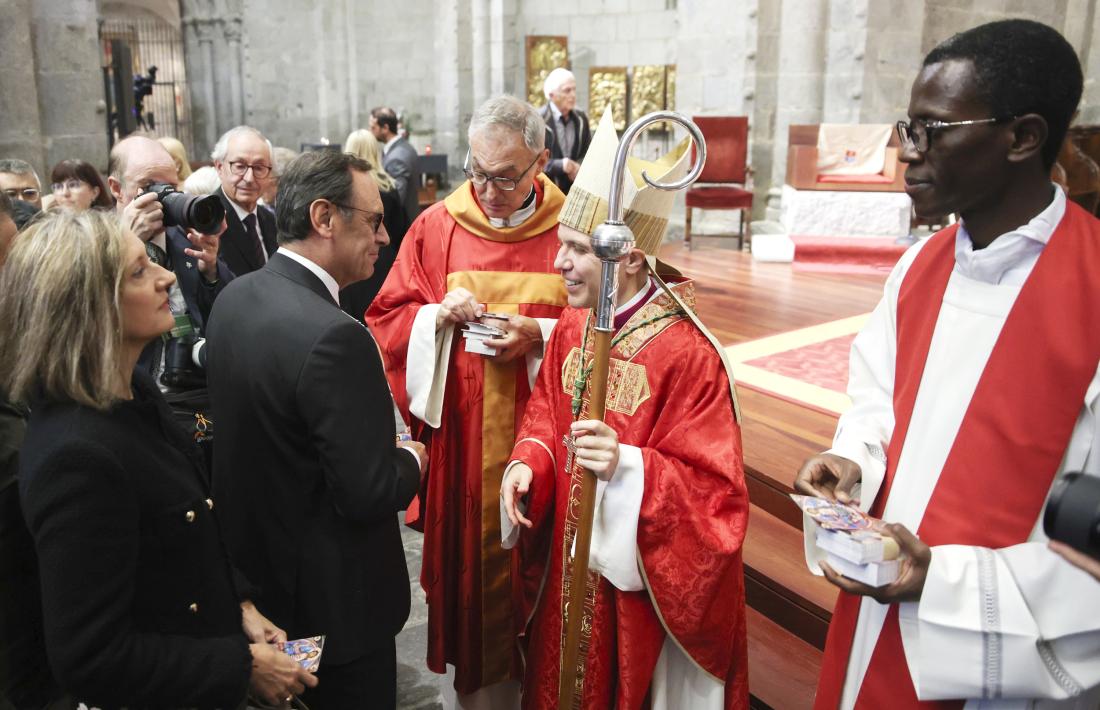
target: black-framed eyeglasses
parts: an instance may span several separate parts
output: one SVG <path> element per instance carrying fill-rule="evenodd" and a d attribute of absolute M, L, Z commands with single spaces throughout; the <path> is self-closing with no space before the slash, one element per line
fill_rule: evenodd
<path fill-rule="evenodd" d="M 534 160 L 515 178 L 510 178 L 495 176 L 491 176 L 482 172 L 473 170 L 469 168 L 471 155 L 468 150 L 464 164 L 463 171 L 466 177 L 475 185 L 480 186 L 492 181 L 495 187 L 503 191 L 513 191 L 517 189 L 519 182 L 538 161 L 540 154 L 536 154 Z"/>
<path fill-rule="evenodd" d="M 33 188 L 9 188 L 2 191 L 10 198 L 13 199 L 18 199 L 30 202 L 37 200 L 40 194 L 40 190 Z"/>
<path fill-rule="evenodd" d="M 232 173 L 237 176 L 244 176 L 251 168 L 254 178 L 263 179 L 271 175 L 272 167 L 264 164 L 249 164 L 242 161 L 230 161 L 228 164 Z"/>
<path fill-rule="evenodd" d="M 369 216 L 368 222 L 374 233 L 378 232 L 382 224 L 384 215 L 383 213 L 376 212 L 359 208 L 349 205 L 333 202 L 332 204 L 340 208 L 364 213 Z"/>
<path fill-rule="evenodd" d="M 958 126 L 1003 123 L 1012 120 L 1016 117 L 996 117 L 989 118 L 947 122 L 931 119 L 914 119 L 910 121 L 898 121 L 896 127 L 899 137 L 903 144 L 908 143 L 912 144 L 918 153 L 925 153 L 930 149 L 933 133 L 937 130 Z"/>

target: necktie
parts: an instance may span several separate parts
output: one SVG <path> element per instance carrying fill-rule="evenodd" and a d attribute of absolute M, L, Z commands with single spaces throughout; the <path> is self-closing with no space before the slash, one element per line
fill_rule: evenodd
<path fill-rule="evenodd" d="M 253 253 L 253 257 L 257 268 L 263 267 L 266 262 L 264 247 L 259 235 L 257 228 L 257 215 L 253 213 L 247 215 L 244 219 L 244 224 L 246 228 Z"/>

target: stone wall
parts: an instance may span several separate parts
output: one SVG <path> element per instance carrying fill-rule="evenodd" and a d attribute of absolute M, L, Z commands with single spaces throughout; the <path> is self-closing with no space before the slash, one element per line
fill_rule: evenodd
<path fill-rule="evenodd" d="M 61 159 L 79 157 L 105 170 L 107 160 L 106 105 L 104 99 L 97 21 L 99 10 L 96 0 L 58 0 L 46 3 L 29 0 L 0 0 L 0 44 L 4 49 L 4 68 L 0 76 L 0 157 L 24 159 L 32 164 L 44 182 L 48 181 L 50 168 Z"/>

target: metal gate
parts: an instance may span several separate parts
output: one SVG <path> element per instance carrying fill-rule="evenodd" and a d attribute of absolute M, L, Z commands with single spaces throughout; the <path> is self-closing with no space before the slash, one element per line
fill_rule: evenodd
<path fill-rule="evenodd" d="M 106 66 L 111 66 L 111 41 L 118 40 L 129 48 L 132 59 L 132 70 L 134 77 L 149 77 L 149 67 L 157 67 L 155 80 L 148 82 L 149 93 L 142 98 L 142 111 L 137 120 L 137 129 L 148 135 L 174 137 L 181 141 L 189 153 L 193 151 L 190 98 L 187 83 L 181 30 L 160 19 L 107 17 L 101 27 L 100 35 Z M 116 124 L 113 129 L 112 142 L 119 140 L 124 134 Z M 128 106 L 131 102 L 118 100 L 116 96 L 111 106 Z"/>

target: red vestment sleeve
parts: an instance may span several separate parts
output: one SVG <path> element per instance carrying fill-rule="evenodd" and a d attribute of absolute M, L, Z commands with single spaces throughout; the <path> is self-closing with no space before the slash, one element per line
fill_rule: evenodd
<path fill-rule="evenodd" d="M 398 255 L 385 282 L 365 315 L 365 320 L 381 349 L 394 400 L 407 420 L 413 423 L 415 432 L 416 422 L 409 416 L 406 383 L 406 359 L 411 330 L 417 311 L 425 304 L 440 303 L 446 291 L 446 270 L 424 268 L 427 262 L 445 263 L 445 252 L 455 223 L 440 202 L 421 214 L 405 235 Z"/>
<path fill-rule="evenodd" d="M 645 472 L 645 487 L 639 519 L 638 543 L 647 585 L 668 631 L 703 669 L 717 678 L 737 682 L 738 678 L 726 678 L 728 669 L 741 668 L 733 675 L 744 674 L 745 640 L 741 549 L 747 527 L 749 502 L 744 478 L 740 428 L 735 420 L 727 375 L 719 357 L 696 330 L 664 335 L 664 339 L 698 338 L 700 344 L 677 348 L 678 366 L 664 369 L 665 380 L 658 387 L 663 415 L 658 417 L 646 442 L 641 446 Z M 740 655 L 741 663 L 730 663 Z"/>

